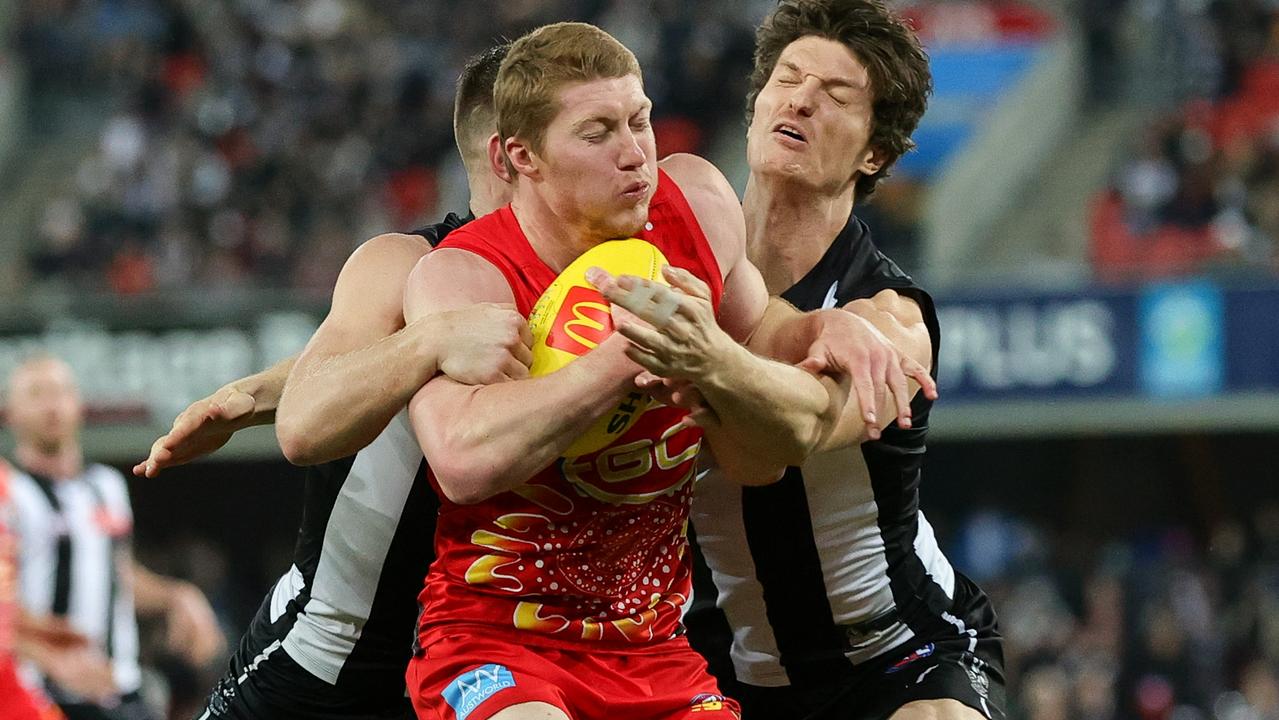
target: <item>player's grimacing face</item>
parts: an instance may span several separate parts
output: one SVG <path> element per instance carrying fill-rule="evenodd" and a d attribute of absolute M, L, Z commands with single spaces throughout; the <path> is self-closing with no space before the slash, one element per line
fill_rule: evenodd
<path fill-rule="evenodd" d="M 44 446 L 55 446 L 70 440 L 78 433 L 83 418 L 83 407 L 78 389 L 69 369 L 59 361 L 38 361 L 17 370 L 11 381 L 6 404 L 9 420 L 17 435 L 27 441 Z"/>
<path fill-rule="evenodd" d="M 606 237 L 634 236 L 648 219 L 648 207 L 657 185 L 656 146 L 650 119 L 651 105 L 637 76 L 628 76 L 574 83 L 561 89 L 559 95 L 560 110 L 547 128 L 542 153 L 546 198 L 557 214 L 589 228 L 594 233 Z"/>
<path fill-rule="evenodd" d="M 748 159 L 752 173 L 785 175 L 814 187 L 845 187 L 852 179 L 855 172 L 874 172 L 869 144 L 873 121 L 873 98 L 868 71 L 847 47 L 833 40 L 807 35 L 789 44 L 780 55 L 769 79 L 757 96 L 748 135 Z"/>

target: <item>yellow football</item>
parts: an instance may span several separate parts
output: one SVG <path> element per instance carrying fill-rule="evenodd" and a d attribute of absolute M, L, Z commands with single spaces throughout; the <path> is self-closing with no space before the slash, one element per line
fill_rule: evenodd
<path fill-rule="evenodd" d="M 642 239 L 606 241 L 585 252 L 564 269 L 537 301 L 528 319 L 533 338 L 531 376 L 543 376 L 558 370 L 596 347 L 615 330 L 609 302 L 586 280 L 585 273 L 591 266 L 599 267 L 615 275 L 633 275 L 666 284 L 660 270 L 668 262 L 658 248 Z M 563 457 L 575 457 L 602 450 L 632 427 L 648 404 L 649 398 L 643 393 L 633 392 L 621 400 L 616 408 L 603 416 L 563 453 Z"/>

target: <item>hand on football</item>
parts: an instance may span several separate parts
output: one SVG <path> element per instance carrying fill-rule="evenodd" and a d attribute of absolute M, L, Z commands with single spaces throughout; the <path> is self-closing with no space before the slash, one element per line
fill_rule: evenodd
<path fill-rule="evenodd" d="M 614 305 L 632 314 L 633 318 L 615 315 L 616 331 L 631 342 L 626 354 L 646 370 L 659 377 L 696 383 L 719 367 L 719 358 L 737 348 L 737 344 L 721 329 L 716 321 L 708 286 L 689 271 L 667 265 L 662 271 L 670 286 L 631 275 L 614 276 L 599 268 L 587 270 L 587 279 Z"/>

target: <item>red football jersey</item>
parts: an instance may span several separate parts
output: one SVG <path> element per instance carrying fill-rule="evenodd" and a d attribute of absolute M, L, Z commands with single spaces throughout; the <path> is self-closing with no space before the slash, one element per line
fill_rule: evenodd
<path fill-rule="evenodd" d="M 673 637 L 692 584 L 686 532 L 701 429 L 674 430 L 687 411 L 659 405 L 637 392 L 631 399 L 643 414 L 633 427 L 607 448 L 584 456 L 558 461 L 518 488 L 474 505 L 456 505 L 443 497 L 436 537 L 436 556 L 419 599 L 423 609 L 420 641 L 427 644 L 446 635 L 459 623 L 530 632 L 522 637 L 549 644 L 595 642 L 633 644 Z M 557 274 L 535 254 L 509 206 L 456 230 L 439 246 L 468 250 L 486 259 L 504 273 L 521 313 L 527 316 Z M 718 263 L 681 190 L 665 172 L 661 172 L 646 226 L 637 236 L 659 247 L 671 264 L 690 271 L 709 285 L 717 311 L 723 285 Z M 593 302 L 608 305 L 597 292 Z"/>

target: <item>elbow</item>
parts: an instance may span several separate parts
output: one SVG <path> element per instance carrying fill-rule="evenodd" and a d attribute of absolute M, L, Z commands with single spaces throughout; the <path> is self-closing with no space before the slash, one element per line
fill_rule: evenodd
<path fill-rule="evenodd" d="M 428 441 L 423 446 L 425 456 L 442 494 L 451 502 L 458 505 L 472 505 L 483 501 L 498 493 L 502 475 L 499 464 L 494 456 L 494 448 L 476 442 L 464 432 L 459 432 L 460 428 L 436 426 Z"/>
<path fill-rule="evenodd" d="M 770 485 L 780 481 L 785 474 L 786 468 L 781 467 L 762 471 L 756 468 L 752 468 L 748 471 L 744 470 L 738 472 L 732 476 L 737 483 L 744 486 L 751 486 L 756 487 Z"/>
<path fill-rule="evenodd" d="M 496 494 L 497 476 L 478 467 L 457 462 L 455 457 L 453 462 L 431 463 L 431 468 L 441 492 L 448 501 L 457 505 L 473 505 L 484 501 Z"/>
<path fill-rule="evenodd" d="M 298 466 L 306 466 L 318 464 L 326 460 L 321 454 L 321 445 L 314 434 L 307 431 L 306 427 L 300 427 L 297 422 L 289 422 L 289 416 L 282 415 L 277 418 L 276 431 L 277 441 L 287 461 Z"/>
<path fill-rule="evenodd" d="M 784 435 L 773 447 L 765 467 L 777 467 L 798 466 L 819 449 L 825 429 L 825 424 L 820 416 L 804 417 L 800 422 L 793 423 L 790 427 L 791 432 Z"/>
<path fill-rule="evenodd" d="M 470 483 L 455 479 L 448 482 L 437 474 L 437 479 L 441 492 L 448 501 L 456 505 L 462 506 L 478 504 L 491 497 L 493 493 L 484 492 Z"/>
<path fill-rule="evenodd" d="M 725 457 L 725 453 L 717 453 L 715 457 L 717 463 L 729 480 L 739 485 L 746 486 L 763 486 L 775 483 L 782 479 L 786 471 L 787 465 L 780 463 L 775 463 L 770 459 L 735 456 Z"/>
<path fill-rule="evenodd" d="M 282 453 L 288 462 L 296 466 L 309 466 L 319 464 L 324 461 L 314 444 L 307 442 L 304 437 L 287 437 L 282 433 L 277 432 L 277 437 Z"/>

